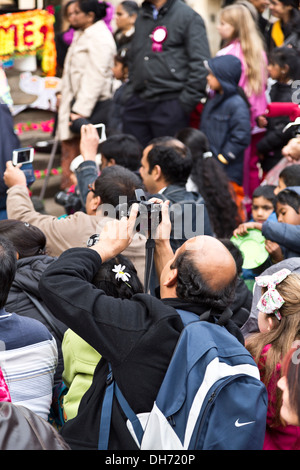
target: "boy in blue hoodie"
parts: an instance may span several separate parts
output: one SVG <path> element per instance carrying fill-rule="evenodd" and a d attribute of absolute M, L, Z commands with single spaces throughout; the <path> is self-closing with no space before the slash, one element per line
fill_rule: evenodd
<path fill-rule="evenodd" d="M 250 111 L 248 102 L 242 90 L 238 85 L 242 70 L 241 62 L 237 57 L 230 55 L 226 55 L 213 58 L 204 63 L 208 71 L 207 82 L 212 94 L 208 99 L 203 111 L 201 118 L 200 130 L 207 136 L 212 153 L 218 160 L 224 169 L 235 192 L 237 204 L 241 210 L 242 202 L 244 198 L 243 185 L 243 170 L 244 152 L 250 143 L 251 137 Z"/>
<path fill-rule="evenodd" d="M 273 264 L 289 258 L 296 257 L 300 257 L 300 186 L 293 186 L 287 187 L 278 193 L 276 197 L 276 212 L 278 221 L 267 220 L 263 223 L 255 222 L 250 222 L 243 224 L 243 234 L 240 230 L 239 235 L 246 234 L 249 229 L 257 229 L 262 231 L 262 235 L 266 238 L 266 248 L 272 258 Z"/>

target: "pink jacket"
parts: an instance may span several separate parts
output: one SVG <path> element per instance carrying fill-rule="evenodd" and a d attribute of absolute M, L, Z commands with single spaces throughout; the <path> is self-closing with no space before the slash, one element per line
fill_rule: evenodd
<path fill-rule="evenodd" d="M 265 113 L 267 106 L 266 90 L 267 84 L 267 79 L 266 77 L 263 91 L 259 95 L 253 94 L 250 96 L 247 95 L 251 108 L 251 122 L 252 130 L 256 125 L 256 118 L 261 115 Z M 239 86 L 246 92 L 247 81 L 246 70 L 246 65 L 243 52 L 239 41 L 235 40 L 227 46 L 220 50 L 216 55 L 233 55 L 239 58 L 241 62 L 242 66 L 242 72 L 241 77 L 239 82 Z M 263 51 L 262 56 L 262 60 L 267 66 L 267 56 Z M 262 74 L 264 74 L 264 71 L 262 67 Z"/>
<path fill-rule="evenodd" d="M 272 422 L 274 417 L 275 407 L 275 394 L 278 380 L 281 376 L 280 370 L 282 365 L 278 364 L 276 370 L 267 387 L 268 395 L 268 399 L 267 426 L 263 450 L 300 450 L 300 427 L 290 425 L 284 426 L 272 427 Z M 269 343 L 263 350 L 258 366 L 260 370 L 262 381 L 263 379 L 263 371 L 267 353 L 271 346 Z"/>

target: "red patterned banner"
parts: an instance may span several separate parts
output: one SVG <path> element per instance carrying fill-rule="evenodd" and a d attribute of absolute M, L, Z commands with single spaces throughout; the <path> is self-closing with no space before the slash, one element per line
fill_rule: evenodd
<path fill-rule="evenodd" d="M 41 49 L 42 53 L 42 61 L 41 66 L 44 73 L 48 76 L 55 76 L 56 68 L 56 51 L 54 33 L 54 23 L 55 19 L 54 15 L 45 10 L 31 10 L 27 11 L 0 15 L 0 59 L 6 60 L 12 57 L 19 57 L 34 54 Z"/>

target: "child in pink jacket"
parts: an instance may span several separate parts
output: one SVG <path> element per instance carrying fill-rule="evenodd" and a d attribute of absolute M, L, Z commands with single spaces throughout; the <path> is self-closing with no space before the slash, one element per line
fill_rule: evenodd
<path fill-rule="evenodd" d="M 251 211 L 251 200 L 253 192 L 260 183 L 256 145 L 264 133 L 264 131 L 258 127 L 256 120 L 261 113 L 265 113 L 267 105 L 266 93 L 267 83 L 267 59 L 262 40 L 250 12 L 244 5 L 238 4 L 234 4 L 222 9 L 218 29 L 221 37 L 224 42 L 224 46 L 216 55 L 233 55 L 239 58 L 242 64 L 242 72 L 239 85 L 245 92 L 251 107 L 251 121 L 252 137 L 250 146 L 246 149 L 244 160 L 244 183 L 245 201 L 248 212 Z"/>

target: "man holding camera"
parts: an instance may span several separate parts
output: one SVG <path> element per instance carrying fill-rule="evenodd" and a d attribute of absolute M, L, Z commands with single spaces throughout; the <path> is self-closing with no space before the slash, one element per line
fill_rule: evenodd
<path fill-rule="evenodd" d="M 141 187 L 141 182 L 139 177 L 126 168 L 116 165 L 104 169 L 93 184 L 89 188 L 86 200 L 88 214 L 80 211 L 74 213 L 65 218 L 58 218 L 54 216 L 42 214 L 36 211 L 29 195 L 24 172 L 18 167 L 14 167 L 10 160 L 6 166 L 6 170 L 4 174 L 4 181 L 8 187 L 7 196 L 7 210 L 8 218 L 24 221 L 36 226 L 43 231 L 47 239 L 47 250 L 50 256 L 58 256 L 67 249 L 73 247 L 86 247 L 89 239 L 92 235 L 100 233 L 107 222 L 117 215 L 115 209 L 120 202 L 120 198 L 130 201 L 135 199 L 135 190 Z M 145 264 L 145 237 L 141 234 L 136 234 L 132 244 L 124 255 L 131 259 L 137 270 L 139 277 L 143 283 Z"/>
<path fill-rule="evenodd" d="M 97 449 L 100 417 L 108 370 L 108 361 L 112 366 L 114 375 L 121 390 L 135 413 L 150 411 L 170 361 L 175 346 L 183 326 L 181 319 L 176 309 L 184 309 L 200 315 L 212 308 L 217 319 L 230 303 L 234 293 L 237 273 L 235 261 L 224 245 L 213 237 L 201 236 L 187 241 L 174 254 L 169 242 L 170 226 L 167 201 L 162 206 L 162 219 L 155 237 L 155 262 L 160 281 L 160 299 L 146 294 L 137 294 L 130 300 L 116 299 L 93 287 L 91 282 L 102 263 L 126 249 L 132 241 L 139 207 L 134 203 L 129 217 L 109 222 L 101 233 L 99 242 L 91 248 L 77 248 L 65 251 L 47 270 L 40 281 L 40 292 L 47 305 L 55 315 L 99 352 L 102 357 L 95 371 L 93 383 L 82 399 L 77 417 L 64 424 L 60 433 L 73 449 Z M 109 449 L 133 450 L 137 447 L 127 428 L 125 419 L 114 401 L 109 444 Z M 239 330 L 229 321 L 227 328 L 240 339 Z"/>
<path fill-rule="evenodd" d="M 151 197 L 158 197 L 164 200 L 170 200 L 170 208 L 172 225 L 171 238 L 171 245 L 175 251 L 179 247 L 188 239 L 197 235 L 213 235 L 211 228 L 207 210 L 204 204 L 204 200 L 199 193 L 191 192 L 187 191 L 185 187 L 187 180 L 192 168 L 192 157 L 189 148 L 176 138 L 167 136 L 153 139 L 144 150 L 141 162 L 140 174 L 144 184 Z"/>

